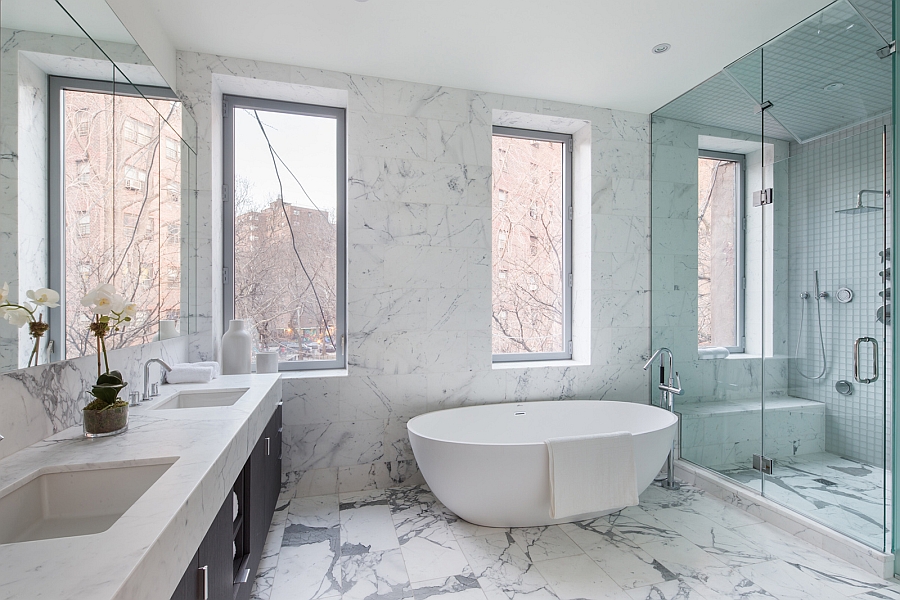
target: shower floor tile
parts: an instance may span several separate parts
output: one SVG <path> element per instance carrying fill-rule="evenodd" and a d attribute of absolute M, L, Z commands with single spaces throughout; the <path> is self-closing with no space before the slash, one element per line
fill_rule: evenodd
<path fill-rule="evenodd" d="M 520 598 L 556 600 L 627 598 L 655 600 L 780 599 L 900 598 L 900 582 L 878 578 L 687 484 L 675 492 L 652 486 L 641 495 L 641 504 L 605 517 L 561 526 L 498 529 L 471 525 L 456 516 L 438 501 L 426 486 L 395 488 L 365 494 L 292 499 L 287 489 L 279 502 L 280 524 L 270 530 L 266 568 L 258 573 L 252 597 L 256 600 L 341 598 L 345 600 L 427 600 L 444 595 L 449 600 L 516 600 Z M 827 455 L 783 463 L 775 472 L 784 474 L 773 487 L 784 491 L 785 497 L 820 503 L 817 486 L 834 487 L 811 482 L 821 477 L 855 492 L 853 509 L 839 509 L 853 515 L 878 495 L 878 474 L 869 467 Z M 733 473 L 745 478 L 745 470 L 735 468 Z M 392 522 L 393 536 L 384 530 Z"/>
<path fill-rule="evenodd" d="M 876 548 L 882 548 L 885 539 L 890 540 L 890 521 L 885 528 L 885 502 L 890 503 L 890 485 L 885 489 L 885 480 L 890 481 L 890 473 L 881 468 L 826 453 L 819 453 L 776 460 L 773 475 L 766 475 L 765 493 L 767 497 L 846 535 Z M 723 465 L 713 469 L 757 491 L 761 489 L 760 473 L 743 465 Z"/>

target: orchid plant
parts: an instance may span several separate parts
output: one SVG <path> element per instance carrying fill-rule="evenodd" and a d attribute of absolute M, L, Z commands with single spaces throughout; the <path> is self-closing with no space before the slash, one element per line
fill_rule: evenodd
<path fill-rule="evenodd" d="M 117 405 L 119 392 L 127 385 L 119 371 L 110 371 L 105 339 L 110 332 L 117 332 L 127 323 L 133 320 L 136 314 L 136 304 L 128 301 L 115 291 L 113 284 L 103 284 L 89 292 L 82 298 L 81 304 L 91 310 L 94 316 L 90 324 L 90 332 L 96 337 L 97 351 L 98 379 L 91 392 L 95 399 L 85 408 L 89 410 L 100 410 Z"/>
<path fill-rule="evenodd" d="M 29 360 L 28 367 L 38 364 L 40 341 L 49 328 L 49 323 L 43 321 L 43 315 L 38 312 L 41 307 L 50 308 L 55 308 L 59 306 L 60 293 L 48 288 L 40 288 L 36 290 L 27 290 L 26 295 L 30 302 L 26 301 L 19 304 L 9 301 L 9 283 L 5 281 L 0 291 L 0 315 L 15 327 L 20 328 L 27 324 L 29 328 L 30 337 L 35 341 Z"/>

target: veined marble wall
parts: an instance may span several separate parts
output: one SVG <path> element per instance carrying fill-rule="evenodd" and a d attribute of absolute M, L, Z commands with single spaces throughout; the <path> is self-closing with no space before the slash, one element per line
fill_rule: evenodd
<path fill-rule="evenodd" d="M 649 351 L 649 141 L 649 116 L 617 111 L 202 54 L 179 52 L 178 91 L 198 119 L 199 210 L 200 262 L 213 268 L 200 271 L 201 333 L 192 342 L 193 358 L 215 357 L 221 333 L 221 212 L 222 154 L 221 91 L 269 97 L 330 103 L 343 98 L 348 111 L 349 192 L 348 197 L 348 370 L 344 373 L 309 377 L 286 376 L 284 383 L 285 471 L 309 495 L 385 486 L 416 480 L 418 474 L 404 424 L 412 417 L 431 410 L 492 402 L 585 398 L 647 402 L 650 376 L 640 368 Z M 574 362 L 552 366 L 494 369 L 491 364 L 490 313 L 491 124 L 518 115 L 539 115 L 538 121 L 587 122 L 580 135 L 587 148 L 576 167 L 576 184 L 586 189 L 576 208 L 576 227 L 590 233 L 577 248 L 576 302 L 586 307 Z"/>
<path fill-rule="evenodd" d="M 745 185 L 747 225 L 745 252 L 747 287 L 745 291 L 745 354 L 736 354 L 726 359 L 700 360 L 698 355 L 697 284 L 698 153 L 702 139 L 706 146 L 714 141 L 723 145 L 730 140 L 738 146 L 759 146 L 759 137 L 738 131 L 728 130 L 671 119 L 653 117 L 653 197 L 652 201 L 653 323 L 652 339 L 654 347 L 667 346 L 673 350 L 685 394 L 676 398 L 676 405 L 693 402 L 753 400 L 761 403 L 764 391 L 766 397 L 781 397 L 787 395 L 787 330 L 786 299 L 782 293 L 787 283 L 786 203 L 757 208 L 752 207 L 752 192 L 762 186 L 763 149 L 740 152 L 746 155 Z M 767 188 L 775 181 L 776 190 L 786 188 L 786 175 L 779 162 L 788 155 L 788 142 L 774 142 L 767 150 L 765 164 Z"/>
<path fill-rule="evenodd" d="M 6 438 L 0 442 L 0 459 L 67 428 L 82 423 L 81 409 L 93 399 L 88 392 L 97 379 L 96 355 L 78 358 L 0 374 L 0 434 Z M 142 388 L 142 366 L 149 358 L 161 358 L 170 364 L 187 361 L 187 337 L 180 338 L 110 351 L 109 356 L 110 367 L 121 371 L 128 384 L 122 395 L 123 399 L 131 392 Z M 157 377 L 155 369 L 152 376 Z"/>

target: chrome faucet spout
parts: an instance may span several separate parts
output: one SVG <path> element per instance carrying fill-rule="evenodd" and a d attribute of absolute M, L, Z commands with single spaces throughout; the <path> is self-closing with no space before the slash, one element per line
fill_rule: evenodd
<path fill-rule="evenodd" d="M 643 370 L 647 370 L 664 349 L 665 348 L 661 348 L 654 352 L 653 354 L 649 359 L 643 366 Z"/>
<path fill-rule="evenodd" d="M 162 359 L 155 358 L 151 358 L 144 364 L 143 375 L 143 392 L 142 401 L 148 401 L 153 396 L 157 394 L 151 394 L 150 374 L 149 371 L 151 364 L 155 363 L 159 364 L 164 371 L 169 372 L 173 369 Z"/>

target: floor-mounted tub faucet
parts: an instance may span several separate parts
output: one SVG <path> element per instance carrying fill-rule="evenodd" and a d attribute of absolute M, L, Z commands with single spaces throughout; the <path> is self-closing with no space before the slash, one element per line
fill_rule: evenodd
<path fill-rule="evenodd" d="M 674 396 L 683 394 L 683 390 L 681 386 L 679 374 L 674 369 L 674 356 L 670 349 L 661 346 L 643 366 L 644 370 L 648 370 L 656 358 L 660 357 L 660 382 L 657 386 L 661 393 L 661 407 L 674 413 Z M 674 441 L 667 460 L 667 476 L 660 482 L 665 489 L 679 489 L 680 485 L 674 480 Z M 666 372 L 663 354 L 668 356 L 668 378 Z"/>

